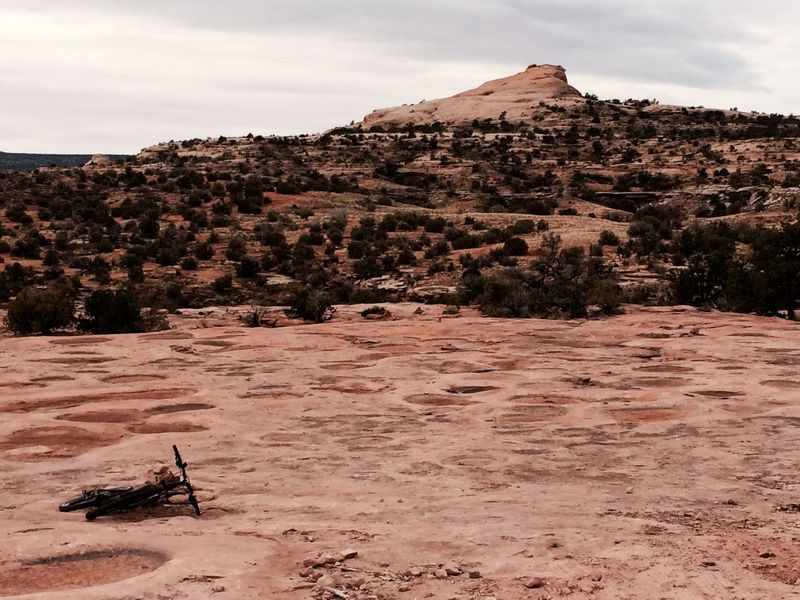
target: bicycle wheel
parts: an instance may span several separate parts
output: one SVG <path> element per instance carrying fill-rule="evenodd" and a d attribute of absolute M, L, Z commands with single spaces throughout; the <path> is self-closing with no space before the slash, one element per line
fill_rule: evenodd
<path fill-rule="evenodd" d="M 73 498 L 59 505 L 59 511 L 64 512 L 68 512 L 96 506 L 118 495 L 133 490 L 132 486 L 123 488 L 97 489 L 83 491 L 81 496 Z"/>
<path fill-rule="evenodd" d="M 157 485 L 147 484 L 116 496 L 103 503 L 96 508 L 87 512 L 85 516 L 87 520 L 92 520 L 99 516 L 107 515 L 112 512 L 125 510 L 134 507 L 151 498 L 156 498 L 167 490 L 161 485 Z"/>

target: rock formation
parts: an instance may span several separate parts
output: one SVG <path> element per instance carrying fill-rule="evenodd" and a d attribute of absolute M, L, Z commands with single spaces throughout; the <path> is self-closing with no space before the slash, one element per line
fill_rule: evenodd
<path fill-rule="evenodd" d="M 427 101 L 416 104 L 377 110 L 366 116 L 363 122 L 364 127 L 432 123 L 438 121 L 444 123 L 454 123 L 469 122 L 475 119 L 498 119 L 503 113 L 507 120 L 522 120 L 537 112 L 540 102 L 563 102 L 568 103 L 581 98 L 580 92 L 569 84 L 563 67 L 552 65 L 531 65 L 524 71 L 512 76 L 487 82 L 477 88 L 460 93 L 448 98 Z"/>

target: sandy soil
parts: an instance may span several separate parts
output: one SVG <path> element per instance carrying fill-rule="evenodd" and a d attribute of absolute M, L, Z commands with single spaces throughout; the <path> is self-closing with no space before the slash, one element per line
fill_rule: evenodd
<path fill-rule="evenodd" d="M 800 478 L 796 464 L 800 422 L 797 325 L 777 320 L 676 309 L 631 309 L 624 316 L 598 321 L 492 320 L 464 311 L 460 317 L 442 317 L 441 307 L 391 306 L 395 319 L 367 322 L 348 307 L 328 325 L 243 329 L 225 310 L 177 317 L 172 331 L 144 335 L 4 339 L 0 352 L 0 594 L 45 598 L 331 598 L 328 587 L 349 598 L 487 598 L 727 599 L 800 598 Z M 91 485 L 134 485 L 152 468 L 169 461 L 171 443 L 180 445 L 206 513 L 198 520 L 185 506 L 156 508 L 86 523 L 81 513 L 58 513 L 57 504 Z"/>

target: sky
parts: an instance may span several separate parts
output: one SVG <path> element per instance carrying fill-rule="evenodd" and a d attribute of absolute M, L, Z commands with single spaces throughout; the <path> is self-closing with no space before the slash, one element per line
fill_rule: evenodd
<path fill-rule="evenodd" d="M 661 103 L 800 114 L 800 3 L 795 0 L 601 0 L 166 0 L 0 0 L 0 152 L 132 153 L 158 142 L 225 135 L 314 133 L 359 120 L 373 109 L 447 96 L 520 71 L 531 63 L 564 65 L 571 85 L 602 98 L 657 98 Z"/>

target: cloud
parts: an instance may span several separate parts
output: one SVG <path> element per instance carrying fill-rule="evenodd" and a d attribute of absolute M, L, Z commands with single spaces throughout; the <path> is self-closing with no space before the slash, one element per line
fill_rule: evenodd
<path fill-rule="evenodd" d="M 791 25 L 800 17 L 800 8 L 788 2 L 770 2 L 774 11 L 733 1 L 711 0 L 701 4 L 678 0 L 656 0 L 652 2 L 569 0 L 424 1 L 350 0 L 346 3 L 311 1 L 211 0 L 76 0 L 68 5 L 42 0 L 6 0 L 0 8 L 0 77 L 4 83 L 0 111 L 11 118 L 0 129 L 0 149 L 11 151 L 133 151 L 157 141 L 224 134 L 313 132 L 360 118 L 374 108 L 447 95 L 520 70 L 530 62 L 563 64 L 578 88 L 616 97 L 643 95 L 690 104 L 745 105 L 791 113 L 800 95 L 793 73 L 800 71 L 800 54 Z"/>

